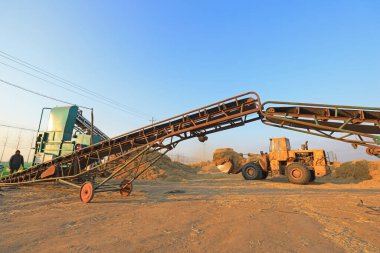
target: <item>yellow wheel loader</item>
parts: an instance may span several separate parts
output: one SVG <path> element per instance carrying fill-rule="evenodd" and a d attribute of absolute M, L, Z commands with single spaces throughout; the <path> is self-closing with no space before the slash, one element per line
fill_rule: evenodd
<path fill-rule="evenodd" d="M 326 157 L 325 151 L 321 149 L 317 150 L 309 150 L 308 147 L 307 142 L 302 146 L 300 150 L 291 150 L 289 139 L 285 138 L 272 138 L 270 141 L 270 148 L 269 153 L 249 154 L 249 158 L 242 159 L 238 167 L 236 162 L 228 161 L 228 158 L 225 163 L 218 168 L 232 174 L 237 174 L 241 172 L 243 176 L 246 180 L 256 180 L 265 179 L 269 174 L 273 177 L 285 175 L 291 183 L 298 184 L 307 184 L 315 180 L 316 177 L 321 177 L 331 173 L 330 164 Z"/>

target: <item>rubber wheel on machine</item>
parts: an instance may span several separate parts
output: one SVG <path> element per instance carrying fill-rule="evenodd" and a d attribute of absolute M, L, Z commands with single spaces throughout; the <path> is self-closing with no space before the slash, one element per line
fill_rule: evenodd
<path fill-rule="evenodd" d="M 82 202 L 87 203 L 91 202 L 94 196 L 94 188 L 92 183 L 88 181 L 86 181 L 86 182 L 82 184 L 80 191 L 80 198 Z"/>
<path fill-rule="evenodd" d="M 129 183 L 129 180 L 125 179 L 120 183 L 120 194 L 123 196 L 129 196 L 131 194 L 133 187 L 132 183 Z"/>
<path fill-rule="evenodd" d="M 262 170 L 262 178 L 260 179 L 266 179 L 268 176 L 268 171 L 266 171 Z"/>
<path fill-rule="evenodd" d="M 310 171 L 311 175 L 310 180 L 310 182 L 314 182 L 316 178 L 315 173 L 315 171 Z"/>
<path fill-rule="evenodd" d="M 296 184 L 307 184 L 309 183 L 311 178 L 311 174 L 310 170 L 305 167 L 304 165 L 297 163 L 291 163 L 287 168 L 287 175 L 289 182 Z"/>
<path fill-rule="evenodd" d="M 252 163 L 248 163 L 243 166 L 241 170 L 243 177 L 247 180 L 255 180 L 262 179 L 263 176 L 261 167 L 257 164 Z"/>

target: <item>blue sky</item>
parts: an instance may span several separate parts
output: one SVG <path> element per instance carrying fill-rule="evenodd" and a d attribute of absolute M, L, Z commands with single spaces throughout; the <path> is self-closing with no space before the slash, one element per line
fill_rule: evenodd
<path fill-rule="evenodd" d="M 0 1 L 0 50 L 22 59 L 82 86 L 122 103 L 138 113 L 139 118 L 69 92 L 0 64 L 0 78 L 52 96 L 94 108 L 96 124 L 111 136 L 123 133 L 149 123 L 149 118 L 163 119 L 250 90 L 258 92 L 264 100 L 275 100 L 373 106 L 379 107 L 378 96 L 380 88 L 380 1 L 369 1 L 180 1 L 4 1 Z M 304 140 L 309 140 L 311 147 L 335 150 L 341 160 L 367 158 L 364 152 L 354 151 L 349 145 L 267 127 L 257 122 L 247 126 L 213 135 L 205 145 L 191 140 L 172 152 L 198 158 L 209 158 L 213 150 L 220 147 L 232 147 L 242 152 L 254 152 L 267 149 L 268 138 L 284 136 L 290 137 L 294 147 L 298 147 Z M 24 127 L 37 128 L 41 107 L 60 105 L 56 102 L 34 96 L 0 84 L 0 92 L 3 105 L 0 109 L 0 122 Z M 4 140 L 5 129 L 0 127 L 0 148 Z M 8 134 L 15 139 L 19 132 L 11 130 Z M 21 67 L 0 57 L 0 62 Z"/>

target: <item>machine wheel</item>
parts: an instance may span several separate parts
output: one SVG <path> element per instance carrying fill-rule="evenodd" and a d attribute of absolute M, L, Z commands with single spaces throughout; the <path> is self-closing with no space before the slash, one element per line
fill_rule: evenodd
<path fill-rule="evenodd" d="M 251 163 L 249 163 L 245 165 L 241 169 L 243 177 L 247 180 L 255 180 L 262 179 L 263 176 L 261 167 L 257 164 Z"/>
<path fill-rule="evenodd" d="M 311 176 L 310 177 L 310 182 L 314 182 L 316 178 L 315 173 L 315 171 L 311 170 L 313 171 L 310 171 Z"/>
<path fill-rule="evenodd" d="M 80 198 L 82 202 L 87 203 L 91 202 L 92 198 L 93 200 L 94 192 L 94 188 L 92 183 L 88 181 L 82 184 L 80 191 Z"/>
<path fill-rule="evenodd" d="M 127 183 L 130 181 L 126 179 L 125 179 L 121 182 L 120 187 L 120 194 L 123 196 L 129 196 L 131 193 L 133 188 L 132 183 Z"/>
<path fill-rule="evenodd" d="M 310 181 L 311 177 L 311 173 L 304 165 L 297 163 L 291 163 L 287 168 L 287 175 L 289 182 L 296 184 L 308 184 Z"/>
<path fill-rule="evenodd" d="M 268 176 L 268 171 L 266 171 L 262 170 L 262 178 L 260 179 L 266 179 Z"/>

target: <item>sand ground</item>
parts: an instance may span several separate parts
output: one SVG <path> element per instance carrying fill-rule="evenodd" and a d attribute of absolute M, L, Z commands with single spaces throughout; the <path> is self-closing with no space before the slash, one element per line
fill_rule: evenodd
<path fill-rule="evenodd" d="M 262 181 L 245 181 L 238 175 L 214 179 L 189 180 L 180 182 L 146 181 L 135 182 L 133 194 L 125 198 L 114 192 L 97 193 L 92 203 L 84 204 L 80 202 L 78 190 L 61 185 L 48 184 L 14 189 L 4 188 L 0 193 L 0 252 L 246 252 L 380 252 L 380 185 L 334 183 L 318 181 L 310 185 L 302 186 L 289 184 L 285 179 L 269 179 Z"/>

